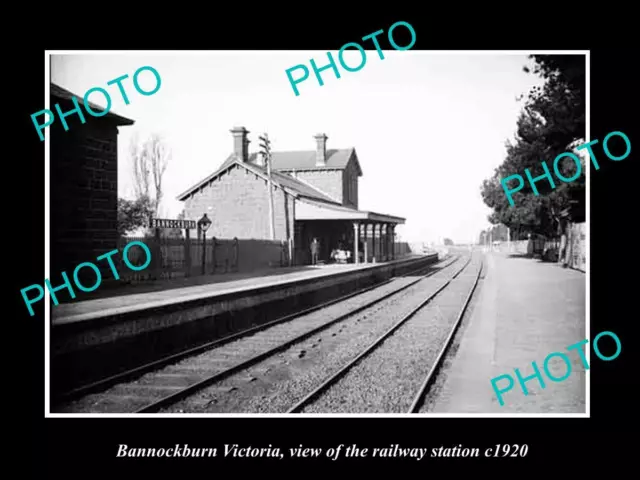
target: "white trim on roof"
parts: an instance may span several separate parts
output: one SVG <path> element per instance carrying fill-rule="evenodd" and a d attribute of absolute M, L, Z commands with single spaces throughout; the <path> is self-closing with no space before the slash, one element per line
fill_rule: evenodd
<path fill-rule="evenodd" d="M 277 171 L 273 172 L 277 174 L 272 176 L 272 182 L 275 187 L 296 198 L 302 197 L 307 198 L 312 198 L 317 201 L 323 203 L 339 205 L 331 196 L 320 191 L 314 186 L 304 182 L 299 179 Z M 233 161 L 225 165 L 225 164 L 233 156 L 230 156 L 217 171 L 202 180 L 175 198 L 180 201 L 184 201 L 189 197 L 227 171 L 236 164 L 241 167 L 268 182 L 267 174 L 255 165 L 249 162 L 240 161 L 237 157 L 233 157 Z M 295 190 L 295 186 L 291 187 L 284 185 L 279 181 L 277 175 L 282 176 L 290 180 L 299 182 L 320 195 L 327 196 L 327 201 L 320 198 L 310 197 L 308 193 Z"/>
<path fill-rule="evenodd" d="M 296 220 L 350 220 L 373 221 L 398 224 L 405 224 L 404 218 L 374 212 L 362 211 L 343 206 L 335 206 L 307 199 L 299 199 L 296 205 L 294 216 Z"/>
<path fill-rule="evenodd" d="M 266 181 L 268 181 L 267 175 L 258 170 L 252 168 L 250 163 L 240 161 L 236 158 L 227 165 L 221 168 L 181 194 L 177 196 L 177 200 L 183 201 L 207 184 L 215 179 L 235 165 L 240 166 Z M 293 191 L 289 188 L 279 184 L 277 180 L 272 178 L 272 182 L 274 186 L 297 198 L 301 193 Z"/>

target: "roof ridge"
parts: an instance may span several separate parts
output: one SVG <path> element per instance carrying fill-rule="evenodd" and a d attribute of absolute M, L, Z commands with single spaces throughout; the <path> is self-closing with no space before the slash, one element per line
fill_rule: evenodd
<path fill-rule="evenodd" d="M 330 170 L 338 170 L 342 171 L 346 169 L 355 151 L 354 147 L 346 148 L 328 148 L 326 154 L 326 162 L 322 165 L 316 165 L 316 150 L 281 150 L 273 152 L 273 164 L 274 170 L 290 172 L 294 170 L 301 171 Z M 359 172 L 361 175 L 361 168 Z"/>
<path fill-rule="evenodd" d="M 303 150 L 297 149 L 295 150 L 273 150 L 272 153 L 295 153 L 306 152 L 315 153 L 317 149 L 309 149 Z M 344 151 L 353 149 L 355 147 L 346 147 L 342 148 L 327 148 L 327 151 Z"/>

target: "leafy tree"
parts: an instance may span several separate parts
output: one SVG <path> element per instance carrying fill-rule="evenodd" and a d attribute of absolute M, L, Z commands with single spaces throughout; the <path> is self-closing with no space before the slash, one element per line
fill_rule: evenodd
<path fill-rule="evenodd" d="M 121 236 L 132 232 L 140 228 L 146 228 L 149 224 L 149 219 L 153 211 L 151 204 L 152 203 L 148 197 L 144 196 L 135 200 L 128 200 L 121 198 L 118 199 L 118 232 Z"/>
<path fill-rule="evenodd" d="M 451 239 L 447 238 L 444 238 L 444 245 L 447 246 L 453 246 L 454 244 L 454 243 Z"/>
<path fill-rule="evenodd" d="M 494 210 L 488 220 L 494 224 L 502 223 L 513 230 L 516 238 L 530 232 L 551 236 L 556 234 L 562 212 L 573 205 L 575 211 L 585 210 L 585 170 L 587 166 L 582 160 L 580 176 L 570 183 L 560 182 L 553 170 L 553 162 L 557 155 L 572 150 L 576 145 L 576 141 L 585 138 L 585 57 L 566 55 L 531 55 L 535 62 L 532 73 L 541 76 L 545 81 L 543 86 L 533 88 L 528 95 L 518 120 L 515 138 L 506 142 L 507 157 L 495 171 L 493 176 L 482 183 L 481 192 L 485 204 Z M 500 180 L 515 174 L 522 175 L 525 187 L 513 195 L 513 207 L 509 202 Z M 554 189 L 545 178 L 535 184 L 539 195 L 535 195 L 524 170 L 529 169 L 532 179 L 545 174 L 541 164 L 544 160 L 554 180 Z M 577 168 L 573 159 L 564 157 L 558 164 L 559 172 L 566 178 L 574 178 Z M 507 183 L 507 187 L 516 188 L 518 180 L 514 179 Z M 526 72 L 532 71 L 524 66 Z"/>

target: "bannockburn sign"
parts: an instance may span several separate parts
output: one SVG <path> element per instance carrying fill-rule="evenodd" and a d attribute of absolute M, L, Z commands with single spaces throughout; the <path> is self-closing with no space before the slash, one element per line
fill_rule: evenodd
<path fill-rule="evenodd" d="M 152 218 L 150 222 L 150 228 L 165 228 L 188 229 L 197 229 L 196 221 L 192 220 L 161 219 Z"/>

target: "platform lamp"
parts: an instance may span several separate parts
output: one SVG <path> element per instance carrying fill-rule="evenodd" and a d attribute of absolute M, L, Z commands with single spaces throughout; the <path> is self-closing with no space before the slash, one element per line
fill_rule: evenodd
<path fill-rule="evenodd" d="M 204 275 L 206 271 L 206 232 L 212 223 L 206 213 L 197 221 L 198 230 L 202 232 L 202 274 Z"/>

